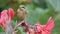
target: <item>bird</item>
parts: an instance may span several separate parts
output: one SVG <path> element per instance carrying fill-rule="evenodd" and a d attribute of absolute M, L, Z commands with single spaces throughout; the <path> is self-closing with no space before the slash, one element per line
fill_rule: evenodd
<path fill-rule="evenodd" d="M 16 12 L 16 14 L 18 18 L 20 21 L 24 20 L 25 16 L 27 13 L 24 5 L 19 5 L 19 7 Z"/>

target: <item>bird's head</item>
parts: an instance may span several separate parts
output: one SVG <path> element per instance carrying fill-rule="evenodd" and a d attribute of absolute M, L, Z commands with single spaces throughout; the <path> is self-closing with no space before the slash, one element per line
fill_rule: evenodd
<path fill-rule="evenodd" d="M 24 5 L 20 5 L 19 8 L 20 10 L 25 11 L 25 6 Z"/>

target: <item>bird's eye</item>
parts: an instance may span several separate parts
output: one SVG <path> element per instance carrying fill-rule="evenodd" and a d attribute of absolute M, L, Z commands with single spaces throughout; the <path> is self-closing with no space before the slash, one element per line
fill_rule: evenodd
<path fill-rule="evenodd" d="M 25 9 L 25 7 L 20 7 L 23 8 Z"/>

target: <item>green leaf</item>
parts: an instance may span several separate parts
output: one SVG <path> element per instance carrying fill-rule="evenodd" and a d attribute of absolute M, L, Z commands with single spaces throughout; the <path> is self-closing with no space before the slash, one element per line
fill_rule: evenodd
<path fill-rule="evenodd" d="M 5 7 L 7 5 L 8 1 L 6 0 L 0 0 L 0 7 Z"/>
<path fill-rule="evenodd" d="M 4 34 L 4 32 L 0 32 L 0 34 Z"/>
<path fill-rule="evenodd" d="M 16 28 L 20 31 L 16 34 L 25 34 L 27 33 L 23 32 L 23 27 L 20 27 Z"/>
<path fill-rule="evenodd" d="M 32 3 L 36 6 L 38 6 L 45 9 L 46 7 L 47 9 L 47 5 L 45 1 L 46 0 L 32 0 Z"/>
<path fill-rule="evenodd" d="M 48 18 L 47 19 L 46 13 L 49 12 L 45 10 L 38 7 L 37 7 L 34 9 L 31 8 L 30 10 L 29 6 L 27 9 L 29 9 L 27 14 L 25 18 L 25 22 L 26 21 L 30 24 L 34 24 L 38 21 L 42 22 L 40 23 L 45 23 L 46 22 Z"/>
<path fill-rule="evenodd" d="M 52 34 L 59 34 L 60 32 L 59 28 L 60 30 L 60 14 L 57 14 L 54 18 L 54 27 L 52 31 Z"/>
<path fill-rule="evenodd" d="M 2 26 L 0 26 L 0 32 L 4 32 L 4 30 Z"/>
<path fill-rule="evenodd" d="M 51 10 L 53 6 L 53 9 L 56 9 L 54 10 L 60 12 L 60 0 L 46 0 L 49 5 L 50 3 L 51 7 L 52 5 Z"/>
<path fill-rule="evenodd" d="M 23 28 L 21 27 L 16 28 L 21 31 L 23 31 Z"/>

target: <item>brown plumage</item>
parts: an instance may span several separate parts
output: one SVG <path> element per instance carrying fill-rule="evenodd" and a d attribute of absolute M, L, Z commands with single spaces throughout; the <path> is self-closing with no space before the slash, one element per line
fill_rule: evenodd
<path fill-rule="evenodd" d="M 16 13 L 17 13 L 17 18 L 18 16 L 19 20 L 23 20 L 26 14 L 26 10 L 24 6 L 25 5 L 20 5 Z"/>

